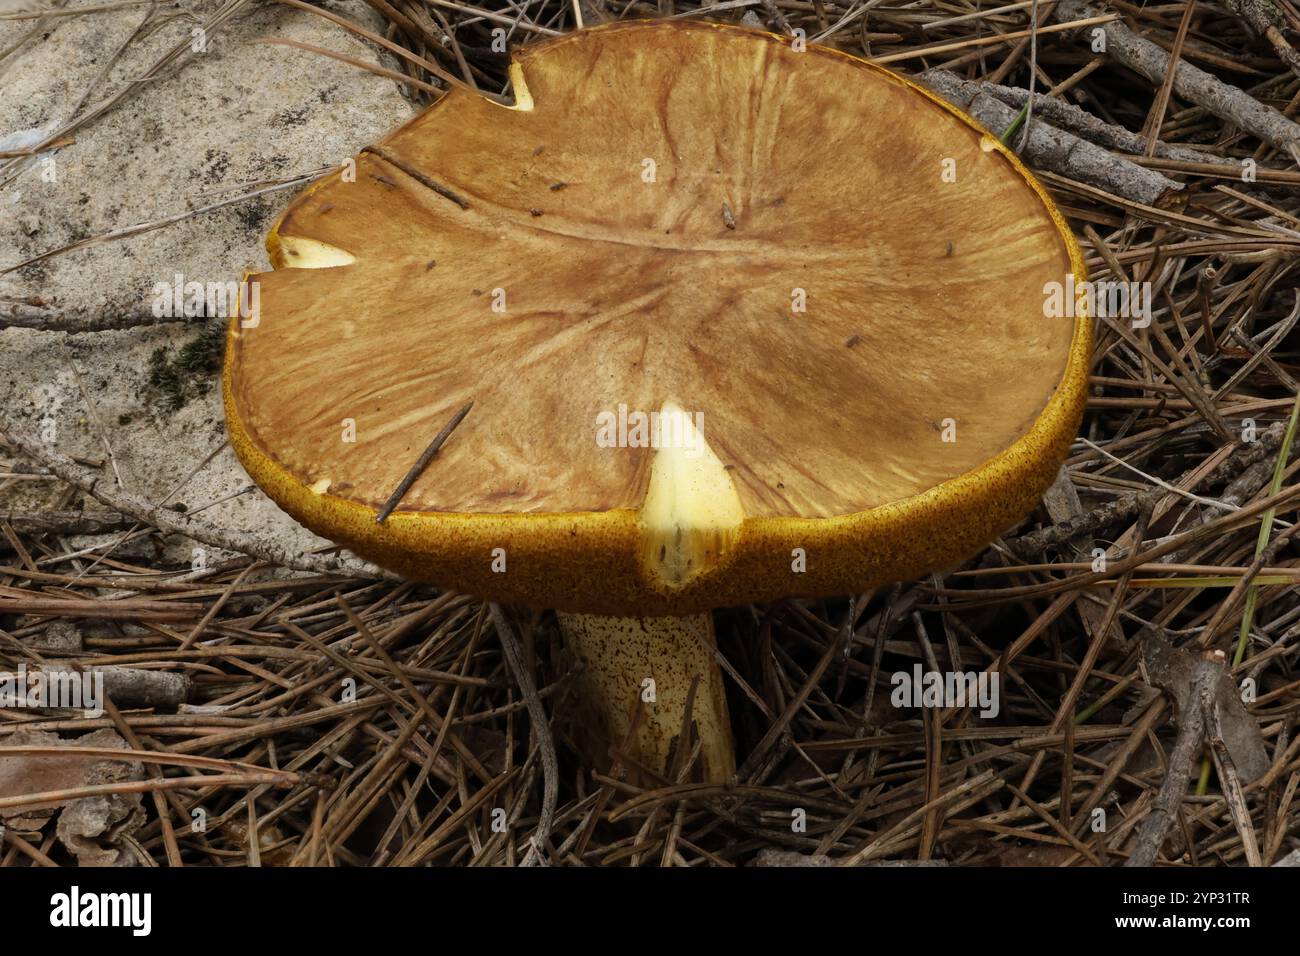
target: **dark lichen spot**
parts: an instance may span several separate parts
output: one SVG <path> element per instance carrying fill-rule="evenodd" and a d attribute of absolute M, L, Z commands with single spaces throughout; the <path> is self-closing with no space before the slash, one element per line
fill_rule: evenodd
<path fill-rule="evenodd" d="M 191 174 L 191 178 L 201 178 L 206 185 L 216 185 L 224 182 L 231 161 L 229 155 L 226 151 L 212 148 L 208 148 L 205 152 L 204 160 L 202 166 Z"/>
<path fill-rule="evenodd" d="M 263 196 L 235 205 L 235 214 L 243 226 L 253 232 L 262 232 L 264 224 L 271 214 L 274 208 L 268 197 Z"/>
<path fill-rule="evenodd" d="M 304 125 L 311 113 L 311 107 L 307 105 L 303 105 L 296 108 L 286 109 L 282 110 L 277 114 L 276 121 L 280 125 L 288 127 L 299 126 Z"/>

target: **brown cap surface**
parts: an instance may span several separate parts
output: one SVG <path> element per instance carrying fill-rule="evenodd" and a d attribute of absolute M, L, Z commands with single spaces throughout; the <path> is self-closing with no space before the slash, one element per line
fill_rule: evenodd
<path fill-rule="evenodd" d="M 498 599 L 605 613 L 678 613 L 783 595 L 840 593 L 949 564 L 971 552 L 1030 510 L 1056 471 L 1082 414 L 1090 335 L 1087 319 L 1044 317 L 1044 284 L 1085 275 L 1078 249 L 1048 197 L 1010 153 L 973 122 L 896 76 L 848 56 L 737 28 L 678 21 L 605 25 L 517 51 L 513 110 L 458 88 L 356 161 L 355 180 L 335 174 L 294 201 L 267 241 L 275 271 L 253 277 L 261 294 L 256 326 L 232 321 L 226 371 L 227 415 L 234 445 L 247 470 L 278 503 L 310 528 L 404 574 Z M 436 433 L 470 400 L 474 407 L 382 525 L 374 517 Z"/>

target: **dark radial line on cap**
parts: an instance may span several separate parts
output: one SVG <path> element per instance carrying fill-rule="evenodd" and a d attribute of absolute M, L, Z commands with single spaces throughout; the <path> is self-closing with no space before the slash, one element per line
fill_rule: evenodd
<path fill-rule="evenodd" d="M 438 194 L 451 201 L 463 209 L 470 209 L 470 203 L 450 189 L 437 182 L 410 164 L 380 146 L 366 146 L 360 152 L 375 155 Z"/>

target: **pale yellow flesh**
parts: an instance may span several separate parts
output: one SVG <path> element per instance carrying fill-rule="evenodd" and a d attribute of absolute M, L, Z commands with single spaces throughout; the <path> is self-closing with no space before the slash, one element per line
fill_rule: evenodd
<path fill-rule="evenodd" d="M 356 260 L 351 254 L 334 246 L 308 238 L 283 236 L 278 238 L 279 252 L 288 268 L 321 269 L 349 265 Z"/>
<path fill-rule="evenodd" d="M 672 782 L 673 758 L 684 728 L 687 699 L 692 683 L 698 679 L 689 719 L 700 742 L 700 754 L 688 779 L 724 783 L 735 773 L 734 750 L 722 676 L 714 655 L 716 647 L 712 617 L 709 613 L 680 618 L 660 617 L 638 618 L 559 613 L 559 620 L 569 652 L 581 663 L 579 695 L 582 718 L 576 727 L 583 745 L 601 766 L 608 767 L 611 746 L 631 758 L 624 765 L 631 778 L 648 784 L 638 766 Z M 633 716 L 639 707 L 641 715 L 633 733 Z M 686 751 L 676 766 L 685 766 Z"/>
<path fill-rule="evenodd" d="M 643 563 L 647 576 L 667 589 L 679 588 L 694 577 L 721 562 L 746 516 L 727 468 L 709 446 L 684 409 L 668 402 L 661 411 L 661 420 L 678 422 L 676 440 L 655 451 L 648 488 L 640 513 L 644 539 Z"/>

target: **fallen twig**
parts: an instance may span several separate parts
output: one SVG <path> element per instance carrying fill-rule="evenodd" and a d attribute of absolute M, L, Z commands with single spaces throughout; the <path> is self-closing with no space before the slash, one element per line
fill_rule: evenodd
<path fill-rule="evenodd" d="M 1183 187 L 1156 171 L 1135 164 L 1067 131 L 1039 122 L 1031 127 L 1023 151 L 1024 158 L 1032 165 L 1080 180 L 1115 194 L 1149 205 L 1158 205 Z M 950 72 L 936 70 L 918 75 L 918 80 L 954 105 L 966 111 L 996 135 L 1000 135 L 1015 122 L 1017 111 L 984 89 L 981 84 L 963 80 Z"/>
<path fill-rule="evenodd" d="M 256 557 L 271 564 L 302 571 L 372 578 L 389 576 L 369 563 L 352 557 L 310 554 L 281 546 L 268 535 L 221 528 L 187 514 L 156 506 L 142 497 L 118 488 L 109 488 L 102 475 L 47 447 L 36 439 L 9 429 L 3 433 L 6 442 L 68 482 L 113 509 L 166 532 L 184 535 L 200 542 Z"/>
<path fill-rule="evenodd" d="M 1186 62 L 1178 62 L 1172 89 L 1177 95 L 1234 124 L 1295 157 L 1300 153 L 1300 125 L 1241 90 Z M 1106 55 L 1143 76 L 1158 86 L 1172 67 L 1170 55 L 1156 44 L 1140 36 L 1121 22 L 1113 21 L 1100 27 L 1106 35 Z M 1064 22 L 1097 16 L 1102 11 L 1083 0 L 1061 0 L 1055 11 L 1056 18 Z"/>

